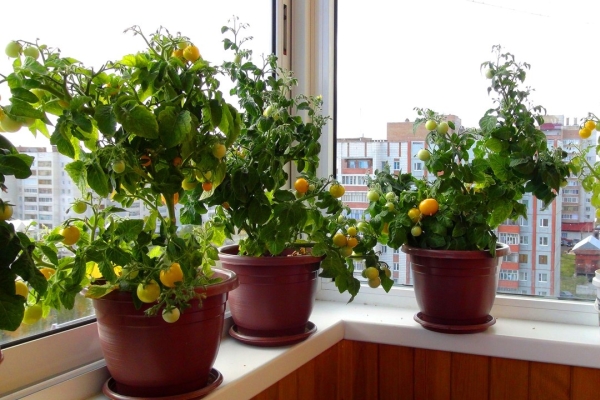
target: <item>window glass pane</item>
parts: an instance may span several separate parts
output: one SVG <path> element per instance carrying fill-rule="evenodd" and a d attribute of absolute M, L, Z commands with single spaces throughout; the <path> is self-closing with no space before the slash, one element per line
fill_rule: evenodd
<path fill-rule="evenodd" d="M 356 180 L 356 171 L 347 167 L 346 160 L 366 159 L 371 168 L 379 168 L 387 163 L 393 172 L 410 172 L 417 176 L 426 176 L 425 165 L 413 156 L 423 147 L 424 137 L 413 133 L 412 123 L 417 116 L 414 107 L 426 107 L 450 116 L 464 127 L 476 127 L 487 109 L 494 107 L 493 99 L 487 93 L 488 82 L 480 71 L 480 63 L 493 59 L 492 46 L 499 44 L 519 61 L 531 64 L 525 84 L 534 88 L 531 99 L 547 109 L 548 116 L 542 130 L 546 134 L 549 147 L 583 143 L 577 134 L 579 124 L 588 112 L 597 112 L 597 95 L 588 89 L 596 76 L 600 53 L 591 49 L 597 48 L 597 33 L 595 23 L 581 18 L 580 9 L 589 15 L 598 15 L 600 5 L 582 0 L 550 2 L 538 0 L 488 0 L 481 2 L 458 0 L 427 0 L 408 2 L 376 0 L 371 2 L 354 2 L 338 1 L 336 53 L 337 57 L 336 176 L 343 183 L 353 176 L 353 195 L 368 188 Z M 564 298 L 563 292 L 572 293 L 575 298 L 590 300 L 595 296 L 590 280 L 598 264 L 568 252 L 571 246 L 593 234 L 595 211 L 577 179 L 572 177 L 554 205 L 545 210 L 538 199 L 527 196 L 521 201 L 528 208 L 528 217 L 506 222 L 497 232 L 499 239 L 509 244 L 516 257 L 505 261 L 499 291 Z M 380 257 L 390 265 L 407 266 L 407 255 L 389 250 Z M 410 274 L 403 271 L 392 273 L 396 284 L 412 284 Z M 361 70 L 361 84 L 357 84 L 357 59 L 368 63 L 369 71 Z M 519 29 L 490 29 L 506 22 Z M 354 209 L 364 208 L 369 204 L 353 202 L 347 204 Z M 596 131 L 587 142 L 596 144 Z M 595 154 L 589 153 L 590 162 L 595 160 Z M 586 61 L 580 62 L 583 53 Z"/>
<path fill-rule="evenodd" d="M 272 54 L 272 0 L 223 0 L 216 2 L 201 2 L 189 0 L 177 0 L 168 4 L 162 1 L 150 0 L 143 3 L 113 0 L 104 0 L 100 8 L 74 0 L 65 0 L 59 5 L 43 0 L 32 0 L 27 2 L 26 18 L 8 18 L 0 26 L 1 49 L 10 40 L 26 40 L 60 48 L 62 55 L 76 58 L 87 66 L 98 68 L 106 61 L 119 59 L 128 54 L 133 54 L 146 47 L 142 38 L 122 31 L 134 25 L 139 25 L 145 34 L 150 35 L 162 26 L 174 34 L 178 32 L 190 38 L 199 48 L 204 59 L 216 65 L 226 61 L 220 28 L 228 23 L 234 12 L 241 22 L 251 25 L 243 34 L 254 37 L 247 47 L 253 50 L 255 59 L 259 65 L 262 55 Z M 19 181 L 9 178 L 7 193 L 2 193 L 2 198 L 16 205 L 13 217 L 15 224 L 20 224 L 19 220 L 36 220 L 39 226 L 51 228 L 60 225 L 67 217 L 67 210 L 73 201 L 82 195 L 64 172 L 64 166 L 70 161 L 51 148 L 48 140 L 39 135 L 36 139 L 25 128 L 14 134 L 4 133 L 14 145 L 28 148 L 26 153 L 35 156 L 32 178 Z M 90 302 L 82 297 L 77 302 L 73 310 L 51 315 L 35 325 L 23 326 L 13 333 L 0 331 L 0 344 L 61 326 L 67 322 L 94 314 Z M 5 3 L 2 10 L 4 15 L 22 16 L 24 11 L 23 4 Z M 11 59 L 6 58 L 3 51 L 0 60 L 0 74 L 11 71 Z M 0 95 L 3 100 L 10 97 L 7 85 L 3 83 L 0 87 Z M 128 215 L 140 217 L 140 204 L 134 204 Z M 358 168 L 366 168 L 367 159 L 362 159 Z M 228 94 L 228 87 L 222 87 L 223 94 Z M 227 57 L 233 57 L 229 51 Z"/>

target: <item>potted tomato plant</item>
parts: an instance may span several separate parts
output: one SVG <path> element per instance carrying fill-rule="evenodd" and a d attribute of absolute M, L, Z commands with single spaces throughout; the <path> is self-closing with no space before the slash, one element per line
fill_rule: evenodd
<path fill-rule="evenodd" d="M 316 328 L 309 320 L 314 301 L 318 275 L 334 280 L 340 292 L 348 291 L 353 299 L 361 285 L 353 275 L 354 265 L 352 255 L 358 252 L 369 265 L 376 265 L 378 261 L 373 249 L 377 238 L 358 231 L 356 220 L 347 216 L 349 210 L 340 201 L 346 189 L 332 177 L 317 177 L 320 149 L 319 139 L 328 118 L 321 114 L 322 99 L 318 96 L 294 95 L 293 90 L 297 82 L 291 73 L 278 67 L 276 56 L 271 55 L 260 65 L 253 63 L 251 52 L 241 46 L 247 40 L 240 35 L 245 26 L 235 20 L 234 25 L 222 29 L 234 37 L 224 39 L 225 47 L 233 51 L 232 61 L 224 64 L 224 70 L 234 83 L 232 91 L 238 98 L 243 127 L 226 161 L 226 172 L 223 180 L 210 197 L 198 201 L 217 208 L 212 223 L 228 238 L 241 237 L 237 244 L 221 247 L 220 261 L 239 275 L 240 288 L 230 296 L 230 307 L 235 325 L 230 332 L 233 336 L 247 343 L 262 346 L 274 346 L 294 343 L 309 336 Z M 387 291 L 392 285 L 392 280 L 382 271 L 381 283 Z"/>
<path fill-rule="evenodd" d="M 102 346 L 111 378 L 105 387 L 106 392 L 126 396 L 173 396 L 185 393 L 202 394 L 218 385 L 223 378 L 212 367 L 220 341 L 227 293 L 238 285 L 234 272 L 214 268 L 218 250 L 210 243 L 213 230 L 200 226 L 203 209 L 187 205 L 190 197 L 209 196 L 225 177 L 225 153 L 241 130 L 240 113 L 224 100 L 219 88 L 220 70 L 201 57 L 199 49 L 186 37 L 160 29 L 148 37 L 135 25 L 126 31 L 146 42 L 147 49 L 89 69 L 74 58 L 63 56 L 58 49 L 22 40 L 12 42 L 13 71 L 2 80 L 11 90 L 10 104 L 3 105 L 1 119 L 10 122 L 11 129 L 27 125 L 30 131 L 45 134 L 60 153 L 74 159 L 64 168 L 85 196 L 72 206 L 75 216 L 48 232 L 30 253 L 37 266 L 32 275 L 45 280 L 48 289 L 33 283 L 28 302 L 31 307 L 72 308 L 75 296 L 84 291 L 94 302 Z M 128 218 L 121 215 L 136 201 L 146 205 L 145 217 Z M 202 191 L 197 177 L 209 177 L 211 186 Z M 184 205 L 178 216 L 175 207 L 178 202 Z M 155 313 L 158 317 L 140 318 Z"/>
<path fill-rule="evenodd" d="M 497 242 L 496 228 L 506 220 L 527 217 L 526 206 L 520 200 L 529 192 L 546 206 L 553 201 L 570 171 L 565 152 L 560 148 L 548 148 L 546 136 L 539 127 L 543 122 L 543 108 L 529 104 L 530 89 L 522 86 L 529 64 L 516 62 L 512 53 L 503 53 L 498 45 L 494 50 L 498 59 L 481 64 L 491 82 L 488 91 L 496 93 L 495 106 L 487 111 L 479 122 L 479 128 L 456 130 L 453 122 L 430 109 L 416 109 L 418 116 L 414 127 L 424 123 L 427 130 L 426 147 L 417 156 L 426 164 L 427 176 L 421 179 L 408 174 L 392 175 L 388 169 L 377 172 L 369 182 L 371 201 L 367 211 L 372 229 L 380 234 L 380 242 L 409 254 L 414 281 L 414 289 L 420 311 L 414 318 L 427 329 L 450 333 L 473 333 L 486 329 L 496 321 L 489 313 L 493 304 L 498 280 L 500 258 L 510 253 L 509 246 Z"/>

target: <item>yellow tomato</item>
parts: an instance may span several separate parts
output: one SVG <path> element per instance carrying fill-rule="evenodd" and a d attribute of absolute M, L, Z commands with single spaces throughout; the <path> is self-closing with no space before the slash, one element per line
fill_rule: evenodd
<path fill-rule="evenodd" d="M 296 191 L 303 194 L 307 192 L 309 188 L 309 184 L 307 180 L 304 178 L 299 178 L 295 181 L 294 185 L 294 189 L 295 187 Z"/>
<path fill-rule="evenodd" d="M 183 281 L 183 273 L 181 267 L 179 263 L 174 262 L 170 265 L 169 269 L 160 271 L 160 280 L 165 286 L 170 287 L 175 287 L 177 282 Z"/>
<path fill-rule="evenodd" d="M 64 237 L 62 241 L 65 245 L 72 245 L 76 243 L 79 239 L 80 237 L 80 233 L 79 228 L 73 225 L 70 225 L 60 230 L 59 234 L 63 236 Z"/>
<path fill-rule="evenodd" d="M 153 280 L 146 284 L 140 283 L 137 287 L 136 293 L 138 297 L 142 302 L 147 303 L 152 303 L 156 301 L 160 295 L 160 287 L 156 281 Z"/>
<path fill-rule="evenodd" d="M 419 210 L 423 215 L 427 215 L 430 216 L 436 213 L 439 209 L 439 206 L 438 201 L 432 198 L 429 198 L 424 200 L 419 204 Z"/>

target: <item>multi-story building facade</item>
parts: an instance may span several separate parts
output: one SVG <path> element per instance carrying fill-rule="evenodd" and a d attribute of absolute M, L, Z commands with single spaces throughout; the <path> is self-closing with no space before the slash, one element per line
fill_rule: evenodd
<path fill-rule="evenodd" d="M 73 160 L 59 153 L 55 146 L 50 148 L 42 147 L 18 147 L 18 152 L 34 157 L 31 169 L 32 175 L 28 178 L 20 180 L 8 175 L 5 183 L 9 191 L 1 196 L 15 205 L 13 212 L 13 219 L 25 221 L 36 221 L 38 225 L 31 230 L 31 232 L 40 229 L 52 229 L 61 225 L 67 218 L 75 216 L 69 211 L 74 201 L 83 197 L 81 192 L 65 170 L 65 166 Z M 125 217 L 142 218 L 149 214 L 141 201 L 137 201 L 121 215 Z M 108 198 L 106 204 L 112 204 Z M 87 210 L 88 215 L 91 215 L 91 211 Z"/>
<path fill-rule="evenodd" d="M 501 292 L 547 296 L 557 296 L 560 290 L 560 264 L 561 238 L 575 238 L 579 241 L 591 233 L 594 223 L 595 211 L 590 202 L 590 196 L 585 194 L 577 178 L 569 179 L 560 196 L 548 208 L 544 208 L 542 202 L 527 194 L 522 200 L 528 210 L 527 218 L 520 218 L 516 221 L 507 221 L 497 229 L 499 240 L 510 245 L 512 253 L 503 260 L 500 273 L 499 288 Z M 426 176 L 423 163 L 416 156 L 417 152 L 426 146 L 425 140 L 427 132 L 422 125 L 413 133 L 413 121 L 387 123 L 387 140 L 372 140 L 367 138 L 349 139 L 337 139 L 337 177 L 346 187 L 346 193 L 342 200 L 352 209 L 352 217 L 359 219 L 363 217 L 363 210 L 368 206 L 365 176 L 388 163 L 392 172 L 409 172 L 416 176 Z M 547 136 L 548 146 L 565 148 L 570 145 L 587 145 L 595 141 L 596 132 L 588 141 L 581 142 L 575 120 L 573 126 L 564 123 L 564 116 L 547 117 L 541 128 Z M 380 245 L 381 260 L 389 264 L 397 284 L 412 284 L 407 256 L 399 251 Z M 451 115 L 447 117 L 454 122 L 458 130 L 462 129 L 459 117 Z M 592 150 L 588 157 L 596 157 Z"/>

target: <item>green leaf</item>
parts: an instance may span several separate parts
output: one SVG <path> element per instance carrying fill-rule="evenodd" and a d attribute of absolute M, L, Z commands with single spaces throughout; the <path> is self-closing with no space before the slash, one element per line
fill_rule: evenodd
<path fill-rule="evenodd" d="M 14 294 L 10 294 L 0 290 L 0 330 L 15 331 L 21 324 L 24 313 L 24 303 L 25 299 L 21 296 Z M 5 279 L 9 271 L 4 270 L 0 270 L 0 279 Z M 14 287 L 14 277 L 12 283 Z"/>
<path fill-rule="evenodd" d="M 31 176 L 31 172 L 30 167 L 33 161 L 33 157 L 23 154 L 17 154 L 1 155 L 0 153 L 0 174 L 7 175 L 14 175 L 18 179 L 23 179 L 27 178 Z"/>
<path fill-rule="evenodd" d="M 107 176 L 101 166 L 100 166 L 97 161 L 86 166 L 87 182 L 90 188 L 96 192 L 100 197 L 106 197 L 110 194 L 109 185 L 109 181 Z"/>
<path fill-rule="evenodd" d="M 77 160 L 70 163 L 65 166 L 65 170 L 76 185 L 82 193 L 85 193 L 87 188 L 86 172 L 85 165 L 81 160 Z"/>
<path fill-rule="evenodd" d="M 144 227 L 144 221 L 140 219 L 129 219 L 121 221 L 119 225 L 115 231 L 115 235 L 127 241 L 135 240 L 142 231 Z"/>
<path fill-rule="evenodd" d="M 279 189 L 274 192 L 273 197 L 277 202 L 283 202 L 281 203 L 287 202 L 291 202 L 296 200 L 295 196 L 291 191 L 287 190 L 281 190 Z"/>
<path fill-rule="evenodd" d="M 181 111 L 179 114 L 174 107 L 167 107 L 165 110 L 161 111 L 158 117 L 160 139 L 166 148 L 172 148 L 182 143 L 187 138 L 191 131 L 191 125 L 192 119 L 190 114 L 187 110 Z"/>
<path fill-rule="evenodd" d="M 219 101 L 215 99 L 211 100 L 210 100 L 209 104 L 210 110 L 210 122 L 212 127 L 214 128 L 220 125 L 221 123 L 222 118 L 223 114 L 223 110 Z"/>
<path fill-rule="evenodd" d="M 501 140 L 497 138 L 489 138 L 485 143 L 486 147 L 493 152 L 498 153 L 509 148 L 509 143 Z"/>
<path fill-rule="evenodd" d="M 495 228 L 502 223 L 508 218 L 509 218 L 513 210 L 512 204 L 510 202 L 502 201 L 497 201 L 494 205 L 490 218 L 489 225 L 493 228 Z"/>
<path fill-rule="evenodd" d="M 98 299 L 119 288 L 119 286 L 111 283 L 107 283 L 103 285 L 90 285 L 85 295 L 86 298 Z"/>
<path fill-rule="evenodd" d="M 75 158 L 75 149 L 71 141 L 71 136 L 67 129 L 66 124 L 63 119 L 59 121 L 54 132 L 50 138 L 50 143 L 57 146 L 58 151 L 62 154 L 70 158 Z"/>
<path fill-rule="evenodd" d="M 159 128 L 157 120 L 154 114 L 150 110 L 143 106 L 138 104 L 132 105 L 133 102 L 129 101 L 125 101 L 122 103 L 118 104 L 119 110 L 114 110 L 118 121 L 127 132 L 144 138 L 153 139 L 157 139 L 159 136 Z"/>
<path fill-rule="evenodd" d="M 227 135 L 233 127 L 234 122 L 233 119 L 232 115 L 228 106 L 227 105 L 223 105 L 222 109 L 221 107 L 222 112 L 222 116 L 221 121 L 219 125 L 219 129 Z"/>
<path fill-rule="evenodd" d="M 497 121 L 498 122 L 496 117 L 489 115 L 487 115 L 480 119 L 479 124 L 480 128 L 484 131 L 490 131 L 494 129 L 497 125 Z"/>
<path fill-rule="evenodd" d="M 106 105 L 98 105 L 96 109 L 95 108 L 94 118 L 96 121 L 98 128 L 103 134 L 108 135 L 113 135 L 116 131 L 116 117 L 113 112 L 112 106 Z"/>
<path fill-rule="evenodd" d="M 34 104 L 38 102 L 39 100 L 36 95 L 32 93 L 29 90 L 19 87 L 15 88 L 12 88 L 11 91 L 13 98 L 17 98 L 26 102 Z"/>

